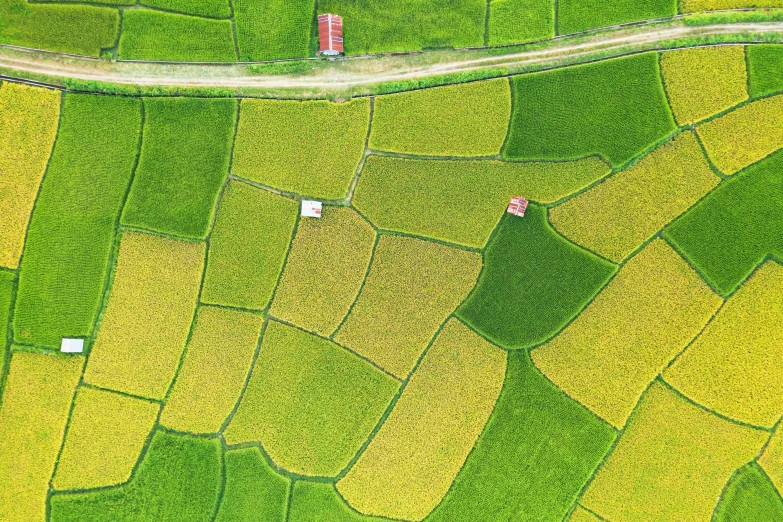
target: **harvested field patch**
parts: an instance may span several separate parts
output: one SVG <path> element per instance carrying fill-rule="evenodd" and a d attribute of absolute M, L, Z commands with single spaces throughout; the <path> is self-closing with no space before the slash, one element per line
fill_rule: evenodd
<path fill-rule="evenodd" d="M 128 522 L 149 521 L 172 522 L 176 521 L 205 522 L 212 520 L 221 487 L 221 446 L 218 439 L 208 439 L 156 431 L 152 438 L 149 448 L 130 482 L 118 487 L 83 493 L 67 494 L 62 493 L 51 496 L 51 522 Z"/>
<path fill-rule="evenodd" d="M 410 91 L 376 98 L 369 144 L 372 149 L 414 154 L 449 156 L 486 156 L 498 154 L 506 136 L 511 109 L 511 94 L 508 81 L 504 78 L 492 80 Z"/>
<path fill-rule="evenodd" d="M 491 0 L 490 5 L 490 12 L 488 30 L 488 44 L 492 46 L 541 40 L 551 38 L 555 35 L 554 28 L 554 21 L 555 15 L 553 2 L 546 0 Z"/>
<path fill-rule="evenodd" d="M 611 169 L 596 156 L 569 162 L 506 162 L 486 160 L 472 161 L 403 159 L 371 155 L 367 158 L 352 203 L 377 226 L 384 229 L 421 235 L 479 248 L 485 245 L 512 197 L 521 194 L 537 202 L 550 203 L 579 190 L 609 173 Z"/>
<path fill-rule="evenodd" d="M 85 489 L 119 484 L 128 480 L 157 417 L 160 408 L 158 404 L 110 392 L 80 387 L 76 395 L 75 404 L 53 482 L 54 489 Z"/>
<path fill-rule="evenodd" d="M 345 53 L 350 55 L 398 51 L 420 50 L 426 48 L 480 46 L 483 42 L 486 2 L 482 0 L 466 0 L 456 3 L 445 0 L 400 0 L 370 1 L 358 3 L 354 0 L 318 0 L 318 13 L 339 13 L 344 19 Z"/>
<path fill-rule="evenodd" d="M 684 13 L 748 8 L 772 8 L 783 7 L 781 0 L 678 0 L 680 12 Z"/>
<path fill-rule="evenodd" d="M 376 235 L 371 226 L 352 209 L 341 207 L 324 207 L 321 219 L 305 219 L 300 222 L 269 314 L 328 337 L 347 314 L 360 289 L 369 264 Z"/>
<path fill-rule="evenodd" d="M 703 332 L 664 375 L 665 379 L 692 400 L 730 418 L 758 426 L 772 427 L 783 414 L 783 368 L 779 363 L 783 354 L 783 266 L 771 261 L 764 264 L 738 289 Z"/>
<path fill-rule="evenodd" d="M 503 384 L 506 366 L 506 353 L 484 340 L 456 319 L 450 319 L 424 357 L 384 424 L 346 476 L 337 483 L 338 490 L 353 507 L 362 513 L 406 520 L 421 520 L 436 507 L 448 490 L 482 431 L 494 407 Z"/>
<path fill-rule="evenodd" d="M 575 159 L 597 153 L 614 166 L 622 165 L 675 130 L 675 124 L 668 106 L 659 74 L 657 58 L 653 52 L 639 55 L 602 61 L 598 63 L 561 68 L 552 71 L 516 76 L 512 79 L 514 105 L 508 139 L 503 151 L 504 157 L 512 159 Z"/>
<path fill-rule="evenodd" d="M 238 102 L 231 99 L 164 98 L 149 98 L 144 100 L 145 119 L 143 141 L 138 165 L 122 218 L 123 224 L 190 238 L 203 238 L 207 235 L 220 190 L 227 175 Z"/>
<path fill-rule="evenodd" d="M 747 47 L 747 55 L 750 92 L 751 97 L 757 97 L 774 93 L 779 91 L 783 91 L 783 76 L 780 75 L 780 71 L 783 70 L 783 45 L 753 45 Z"/>
<path fill-rule="evenodd" d="M 210 240 L 209 254 L 201 300 L 206 303 L 219 304 L 261 310 L 269 303 L 283 265 L 297 217 L 298 203 L 237 181 L 229 181 L 222 198 Z"/>
<path fill-rule="evenodd" d="M 319 198 L 336 199 L 344 197 L 363 153 L 369 120 L 369 99 L 361 99 L 339 104 L 326 101 L 297 101 L 251 100 L 242 100 L 232 170 L 233 174 L 280 189 Z"/>
<path fill-rule="evenodd" d="M 122 235 L 113 283 L 100 328 L 91 353 L 84 377 L 85 381 L 106 388 L 155 399 L 163 399 L 175 374 L 190 328 L 196 304 L 204 259 L 204 244 L 186 242 L 133 232 L 126 232 Z"/>
<path fill-rule="evenodd" d="M 768 477 L 755 461 L 740 468 L 732 477 L 722 492 L 721 496 L 712 518 L 712 522 L 746 522 L 783 520 L 783 500 Z"/>
<path fill-rule="evenodd" d="M 80 357 L 64 357 L 34 353 L 15 352 L 11 358 L 9 371 L 0 408 L 0 518 L 9 521 L 46 520 L 47 493 L 65 428 L 74 392 L 81 375 L 84 359 Z"/>
<path fill-rule="evenodd" d="M 705 198 L 664 230 L 663 234 L 700 272 L 723 295 L 733 291 L 769 253 L 783 257 L 783 153 L 777 153 L 734 177 L 724 182 Z"/>
<path fill-rule="evenodd" d="M 16 269 L 23 250 L 26 232 L 33 207 L 57 133 L 61 99 L 61 92 L 5 82 L 0 87 L 0 172 L 0 266 Z"/>
<path fill-rule="evenodd" d="M 340 497 L 332 484 L 311 482 L 298 480 L 294 483 L 288 517 L 288 522 L 384 522 L 388 520 L 359 514 L 351 509 Z"/>
<path fill-rule="evenodd" d="M 623 427 L 643 392 L 649 384 L 664 368 L 702 329 L 713 314 L 723 303 L 722 299 L 711 291 L 685 261 L 662 240 L 658 239 L 648 245 L 624 265 L 616 276 L 569 326 L 551 341 L 532 352 L 532 361 L 548 378 L 570 396 L 619 429 Z"/>
<path fill-rule="evenodd" d="M 743 46 L 721 46 L 713 47 L 694 48 L 663 52 L 660 65 L 667 94 L 675 119 L 680 125 L 693 123 L 715 114 L 748 98 L 745 50 Z"/>
<path fill-rule="evenodd" d="M 228 0 L 141 0 L 141 5 L 153 7 L 168 11 L 173 11 L 181 13 L 214 18 L 227 18 L 231 16 L 231 8 Z"/>
<path fill-rule="evenodd" d="M 239 61 L 259 61 L 292 58 L 304 58 L 310 55 L 311 26 L 313 23 L 314 0 L 282 0 L 266 1 L 262 3 L 252 0 L 232 0 L 236 30 L 236 35 L 239 51 Z"/>
<path fill-rule="evenodd" d="M 90 338 L 101 303 L 115 237 L 115 228 L 133 172 L 141 128 L 140 102 L 131 98 L 68 94 L 65 100 L 58 138 L 32 216 L 20 269 L 20 278 L 14 323 L 15 340 L 58 349 L 62 337 Z"/>
<path fill-rule="evenodd" d="M 581 504 L 602 516 L 615 522 L 709 520 L 723 487 L 736 469 L 752 459 L 766 440 L 768 433 L 728 422 L 685 401 L 657 380 L 648 390 L 634 413 L 617 445 L 596 475 L 580 500 Z"/>
<path fill-rule="evenodd" d="M 249 447 L 225 451 L 226 484 L 224 492 L 215 522 L 284 522 L 290 480 L 276 473 L 265 460 L 258 447 Z"/>
<path fill-rule="evenodd" d="M 697 202 L 721 181 L 711 170 L 693 133 L 687 131 L 655 150 L 631 167 L 609 178 L 587 191 L 553 209 L 550 213 L 550 220 L 555 229 L 569 239 L 615 262 L 622 261 L 662 228 Z"/>
<path fill-rule="evenodd" d="M 732 174 L 760 160 L 783 146 L 783 130 L 779 118 L 783 108 L 783 95 L 780 95 L 755 101 L 734 110 L 720 117 L 702 124 L 696 128 L 708 155 L 717 168 L 726 174 Z"/>
<path fill-rule="evenodd" d="M 335 344 L 297 329 L 272 321 L 266 328 L 258 360 L 245 393 L 236 413 L 224 434 L 228 444 L 259 440 L 277 465 L 289 471 L 304 475 L 335 476 L 346 466 L 369 435 L 390 402 L 399 384 L 369 364 Z"/>
<path fill-rule="evenodd" d="M 485 266 L 475 290 L 457 310 L 457 316 L 475 329 L 505 348 L 526 348 L 544 341 L 563 328 L 606 283 L 616 270 L 616 266 L 568 242 L 553 230 L 546 221 L 546 208 L 530 203 L 524 219 L 506 214 L 500 221 L 499 228 L 488 245 L 485 254 Z"/>
<path fill-rule="evenodd" d="M 505 383 L 494 410 L 482 434 L 444 499 L 427 520 L 431 522 L 474 522 L 478 520 L 520 520 L 539 522 L 563 519 L 575 501 L 579 492 L 609 449 L 616 435 L 613 429 L 563 393 L 537 371 L 525 351 L 509 352 Z M 537 474 L 533 469 L 543 470 Z"/>
<path fill-rule="evenodd" d="M 202 306 L 198 309 L 196 322 L 181 366 L 161 416 L 160 423 L 179 431 L 195 433 L 217 433 L 239 398 L 251 366 L 252 360 L 261 332 L 263 317 L 259 315 L 213 307 Z"/>
<path fill-rule="evenodd" d="M 133 60 L 183 61 L 195 62 L 234 62 L 237 58 L 233 40 L 231 20 L 217 20 L 151 10 L 135 9 L 123 13 L 123 26 L 118 49 L 119 58 Z"/>
<path fill-rule="evenodd" d="M 631 0 L 621 0 L 613 2 L 606 2 L 602 0 L 560 0 L 557 4 L 558 12 L 558 31 L 559 35 L 581 32 L 591 29 L 638 21 L 667 18 L 677 15 L 677 0 L 649 0 L 645 1 Z"/>
<path fill-rule="evenodd" d="M 382 235 L 378 243 L 368 277 L 351 313 L 335 337 L 335 341 L 348 347 L 373 361 L 399 378 L 404 378 L 413 368 L 420 355 L 447 316 L 463 301 L 475 284 L 481 268 L 481 257 L 479 253 L 468 252 L 413 238 L 389 235 Z"/>

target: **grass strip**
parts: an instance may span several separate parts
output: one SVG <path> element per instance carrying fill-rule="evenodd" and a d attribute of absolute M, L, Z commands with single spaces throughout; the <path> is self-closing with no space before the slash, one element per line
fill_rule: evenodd
<path fill-rule="evenodd" d="M 13 303 L 15 276 L 14 272 L 0 270 L 0 355 L 0 384 L 2 383 L 5 369 L 6 349 L 8 346 L 8 340 L 9 322 L 11 311 L 11 307 Z M 0 386 L 0 399 L 2 395 L 2 386 Z"/>
<path fill-rule="evenodd" d="M 309 57 L 310 50 L 311 27 L 313 23 L 314 0 L 274 0 L 261 3 L 253 0 L 232 0 L 240 61 L 259 61 Z"/>
<path fill-rule="evenodd" d="M 768 477 L 756 462 L 750 462 L 738 470 L 729 481 L 723 491 L 712 518 L 712 522 L 745 522 L 783 520 L 783 500 Z"/>
<path fill-rule="evenodd" d="M 778 92 L 783 90 L 783 77 L 779 73 L 783 68 L 783 45 L 753 45 L 747 47 L 747 55 L 750 95 L 754 98 Z"/>
<path fill-rule="evenodd" d="M 536 41 L 551 38 L 555 35 L 554 22 L 555 17 L 554 2 L 547 0 L 491 0 L 488 30 L 488 42 L 490 46 Z"/>

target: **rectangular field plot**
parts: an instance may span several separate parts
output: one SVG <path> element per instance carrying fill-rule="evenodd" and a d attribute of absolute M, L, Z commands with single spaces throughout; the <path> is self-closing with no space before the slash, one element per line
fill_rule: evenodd
<path fill-rule="evenodd" d="M 225 488 L 215 522 L 284 522 L 290 484 L 290 479 L 276 473 L 266 461 L 259 448 L 254 446 L 225 451 L 224 457 L 226 481 Z"/>
<path fill-rule="evenodd" d="M 230 181 L 224 192 L 211 237 L 208 260 L 201 300 L 206 303 L 226 305 L 257 310 L 265 309 L 271 298 L 286 256 L 297 217 L 297 202 L 239 182 Z"/>
<path fill-rule="evenodd" d="M 749 8 L 774 8 L 783 7 L 783 1 L 779 0 L 680 0 L 679 6 L 681 13 L 701 12 L 706 11 L 723 10 Z"/>
<path fill-rule="evenodd" d="M 335 337 L 336 341 L 349 347 L 398 377 L 403 378 L 412 370 L 419 356 L 446 317 L 463 301 L 475 284 L 482 264 L 480 254 L 456 249 L 418 239 L 389 235 L 381 235 L 366 282 L 351 313 Z"/>
<path fill-rule="evenodd" d="M 623 164 L 675 130 L 675 126 L 662 86 L 655 53 L 645 54 L 603 61 L 598 63 L 568 67 L 547 72 L 520 75 L 513 78 L 514 105 L 509 136 L 503 151 L 504 157 L 514 159 L 574 159 L 598 153 L 615 167 Z"/>
<path fill-rule="evenodd" d="M 16 269 L 24 246 L 26 231 L 37 193 L 47 165 L 58 128 L 58 122 L 62 94 L 58 91 L 31 87 L 6 81 L 0 88 L 0 184 L 0 266 Z"/>
<path fill-rule="evenodd" d="M 372 0 L 360 3 L 353 0 L 318 0 L 318 13 L 336 13 L 343 17 L 346 54 L 364 54 L 397 51 L 408 51 L 434 47 L 462 47 L 483 45 L 483 39 L 486 2 L 482 0 L 464 0 L 456 3 L 445 0 Z"/>
<path fill-rule="evenodd" d="M 149 98 L 144 100 L 145 118 L 141 153 L 133 184 L 122 217 L 123 224 L 189 238 L 203 238 L 207 235 L 220 189 L 227 175 L 238 103 L 233 99 L 161 98 Z"/>
<path fill-rule="evenodd" d="M 511 95 L 508 81 L 504 78 L 493 80 L 419 90 L 379 97 L 375 99 L 371 134 L 369 138 L 369 147 L 373 149 L 413 154 L 451 156 L 488 156 L 498 154 L 506 136 L 511 108 Z"/>
<path fill-rule="evenodd" d="M 757 97 L 781 91 L 783 91 L 783 77 L 780 73 L 783 68 L 783 45 L 753 45 L 747 47 L 747 55 L 750 92 L 751 97 Z"/>
<path fill-rule="evenodd" d="M 110 389 L 159 400 L 164 397 L 173 378 L 186 342 L 195 310 L 205 255 L 205 244 L 186 242 L 133 232 L 125 232 L 122 236 L 111 292 L 84 376 L 85 382 Z"/>
<path fill-rule="evenodd" d="M 150 10 L 134 9 L 123 13 L 123 26 L 118 49 L 119 58 L 131 60 L 184 61 L 199 62 L 232 62 L 237 60 L 232 33 L 231 20 L 218 20 Z"/>
<path fill-rule="evenodd" d="M 370 107 L 367 98 L 339 104 L 323 101 L 296 101 L 250 100 L 242 100 L 232 168 L 233 174 L 280 189 L 318 198 L 335 199 L 344 197 L 363 153 L 369 121 Z"/>
<path fill-rule="evenodd" d="M 81 375 L 84 359 L 80 357 L 65 357 L 32 353 L 17 352 L 13 354 L 0 410 L 0 519 L 11 521 L 46 520 L 47 493 L 65 428 L 74 392 Z"/>
<path fill-rule="evenodd" d="M 13 272 L 0 270 L 0 381 L 2 381 L 5 368 L 6 347 L 8 343 L 8 336 L 9 320 L 13 296 L 15 275 Z"/>
<path fill-rule="evenodd" d="M 655 381 L 646 393 L 612 453 L 595 476 L 580 501 L 584 506 L 614 522 L 636 522 L 640 521 L 681 522 L 685 520 L 709 520 L 722 489 L 734 471 L 754 457 L 768 437 L 768 433 L 731 423 L 695 406 L 681 398 L 665 385 Z"/>
<path fill-rule="evenodd" d="M 561 35 L 580 32 L 591 29 L 638 21 L 674 17 L 677 13 L 677 0 L 617 0 L 613 2 L 607 2 L 603 0 L 559 0 L 557 4 L 558 8 L 558 34 Z"/>
<path fill-rule="evenodd" d="M 377 226 L 383 229 L 422 235 L 478 248 L 484 246 L 512 197 L 521 194 L 533 201 L 550 203 L 579 190 L 609 173 L 611 169 L 596 156 L 570 162 L 505 162 L 490 160 L 419 160 L 394 158 L 371 155 L 366 160 L 352 203 Z"/>
<path fill-rule="evenodd" d="M 488 43 L 492 46 L 541 40 L 554 37 L 554 3 L 550 0 L 491 0 L 490 5 L 490 11 L 488 29 Z"/>
<path fill-rule="evenodd" d="M 314 0 L 269 0 L 261 3 L 256 0 L 232 0 L 233 4 L 237 43 L 239 50 L 239 61 L 260 61 L 291 58 L 304 58 L 310 54 L 311 27 L 314 20 Z"/>
<path fill-rule="evenodd" d="M 175 11 L 181 13 L 212 18 L 228 18 L 231 14 L 231 8 L 228 0 L 140 0 L 141 5 L 153 7 L 168 11 Z"/>
<path fill-rule="evenodd" d="M 16 341 L 57 348 L 62 337 L 90 338 L 102 299 L 115 237 L 115 229 L 132 175 L 140 140 L 141 116 L 139 101 L 131 98 L 68 94 L 64 104 L 61 126 L 46 176 L 42 184 L 29 229 L 20 271 L 20 279 L 14 323 L 14 336 Z"/>

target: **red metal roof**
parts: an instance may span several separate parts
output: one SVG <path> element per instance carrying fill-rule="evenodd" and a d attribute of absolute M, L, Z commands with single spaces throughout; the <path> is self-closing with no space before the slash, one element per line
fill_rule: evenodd
<path fill-rule="evenodd" d="M 338 53 L 343 52 L 343 25 L 341 16 L 331 14 L 322 14 L 318 16 L 319 41 L 320 49 L 319 54 L 329 50 Z"/>
<path fill-rule="evenodd" d="M 523 217 L 525 212 L 528 205 L 528 201 L 522 197 L 513 197 L 507 209 L 508 213 L 521 217 Z"/>

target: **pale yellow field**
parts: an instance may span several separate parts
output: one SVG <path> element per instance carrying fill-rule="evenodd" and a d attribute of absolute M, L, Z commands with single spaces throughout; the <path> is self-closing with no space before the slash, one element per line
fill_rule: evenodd
<path fill-rule="evenodd" d="M 58 91 L 5 82 L 0 87 L 0 266 L 16 269 L 23 249 L 26 231 L 41 180 L 44 174 L 57 132 L 62 94 Z"/>
<path fill-rule="evenodd" d="M 783 314 L 783 267 L 771 260 L 757 270 L 728 301 L 700 336 L 663 376 L 667 381 L 694 401 L 731 418 L 758 426 L 772 427 L 783 413 Z"/>
<path fill-rule="evenodd" d="M 582 507 L 577 504 L 576 508 L 569 517 L 568 522 L 601 522 L 601 519 Z"/>
<path fill-rule="evenodd" d="M 780 115 L 783 111 L 783 94 L 752 102 L 722 116 L 700 125 L 696 129 L 713 164 L 725 174 L 732 174 L 765 157 L 783 146 L 783 127 L 780 123 Z"/>
<path fill-rule="evenodd" d="M 82 371 L 84 357 L 65 357 L 22 352 L 13 352 L 10 367 L 0 408 L 0 520 L 19 522 L 35 522 L 46 520 L 47 493 L 64 432 L 73 396 Z"/>
<path fill-rule="evenodd" d="M 766 440 L 769 433 L 728 422 L 685 401 L 657 380 L 646 393 L 615 448 L 589 486 L 579 503 L 613 522 L 674 522 L 711 520 L 712 513 L 723 487 L 736 469 L 753 459 Z"/>
<path fill-rule="evenodd" d="M 80 387 L 75 399 L 75 404 L 62 452 L 53 481 L 54 489 L 84 489 L 119 484 L 128 480 L 159 412 L 159 404 L 106 391 Z"/>
<path fill-rule="evenodd" d="M 214 433 L 218 431 L 238 400 L 251 365 L 263 323 L 263 317 L 255 314 L 201 305 L 198 311 L 196 324 L 185 354 L 184 360 L 161 415 L 161 423 L 176 430 L 198 433 Z"/>
<path fill-rule="evenodd" d="M 778 428 L 772 436 L 767 446 L 762 454 L 758 459 L 758 464 L 762 467 L 779 491 L 783 491 L 783 429 Z"/>
<path fill-rule="evenodd" d="M 354 508 L 363 513 L 391 518 L 417 521 L 423 519 L 443 498 L 474 445 L 493 409 L 505 377 L 506 353 L 484 340 L 456 319 L 451 319 L 445 326 L 413 375 L 388 418 L 365 451 L 348 473 L 337 485 L 339 491 Z"/>
<path fill-rule="evenodd" d="M 717 184 L 720 180 L 711 170 L 692 132 L 687 131 L 652 152 L 635 165 L 613 176 L 586 192 L 552 209 L 550 213 L 550 221 L 558 231 L 568 238 L 616 262 L 622 261 L 645 241 L 686 210 Z"/>
<path fill-rule="evenodd" d="M 569 395 L 618 429 L 624 425 L 642 393 L 667 364 L 696 336 L 723 302 L 673 249 L 657 238 L 627 262 L 612 281 L 568 327 L 551 341 L 532 351 L 531 356 L 534 363 L 546 376 Z"/>
<path fill-rule="evenodd" d="M 306 219 L 300 221 L 270 312 L 272 316 L 277 317 L 311 331 L 328 336 L 335 330 L 347 313 L 361 286 L 369 263 L 376 234 L 369 224 L 351 209 L 342 207 L 324 207 L 321 219 Z"/>
<path fill-rule="evenodd" d="M 86 382 L 110 389 L 154 399 L 162 399 L 170 386 L 183 351 L 195 310 L 205 255 L 205 244 L 175 240 L 137 232 L 125 232 L 122 236 L 111 292 L 95 343 L 92 349 L 84 378 Z"/>
<path fill-rule="evenodd" d="M 747 85 L 747 77 L 744 46 L 720 46 L 714 47 L 693 48 L 664 52 L 661 57 L 661 70 L 667 95 L 676 120 L 681 125 L 693 123 L 722 111 L 748 98 Z"/>
<path fill-rule="evenodd" d="M 481 255 L 413 238 L 390 235 L 382 235 L 379 241 L 367 281 L 350 315 L 335 337 L 336 341 L 367 357 L 399 378 L 403 378 L 410 372 L 419 356 L 446 317 L 462 302 L 475 284 L 482 265 Z"/>
<path fill-rule="evenodd" d="M 746 8 L 770 8 L 783 7 L 783 0 L 679 0 L 679 9 L 680 13 L 686 13 Z"/>

